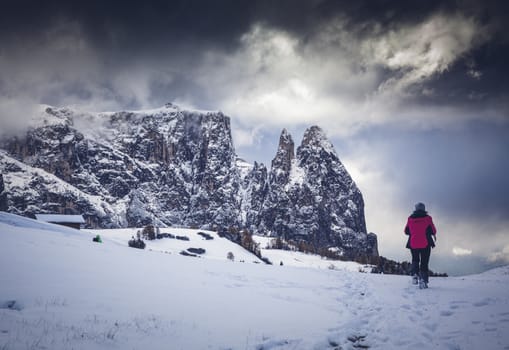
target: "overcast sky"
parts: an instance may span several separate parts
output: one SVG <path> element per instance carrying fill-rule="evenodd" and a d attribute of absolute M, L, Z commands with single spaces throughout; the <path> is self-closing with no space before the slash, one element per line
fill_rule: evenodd
<path fill-rule="evenodd" d="M 4 1 L 0 13 L 0 116 L 3 133 L 22 128 L 35 105 L 42 103 L 60 106 L 71 105 L 91 111 L 154 108 L 169 102 L 202 109 L 221 110 L 232 118 L 237 152 L 249 161 L 262 161 L 269 164 L 275 153 L 280 129 L 288 128 L 298 144 L 305 128 L 316 123 L 326 131 L 343 161 L 364 194 L 368 229 L 378 234 L 381 255 L 397 259 L 409 259 L 402 230 L 414 204 L 420 200 L 426 204 L 438 227 L 439 242 L 430 266 L 436 270 L 473 271 L 488 262 L 509 262 L 509 189 L 507 177 L 509 170 L 509 77 L 507 65 L 509 58 L 508 4 L 502 1 L 295 1 L 17 1 Z"/>

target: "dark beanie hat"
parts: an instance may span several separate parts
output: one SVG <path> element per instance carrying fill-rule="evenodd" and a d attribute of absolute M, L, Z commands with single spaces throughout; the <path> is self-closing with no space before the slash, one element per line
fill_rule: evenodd
<path fill-rule="evenodd" d="M 415 210 L 418 211 L 425 211 L 425 205 L 422 203 L 420 202 L 415 205 Z"/>

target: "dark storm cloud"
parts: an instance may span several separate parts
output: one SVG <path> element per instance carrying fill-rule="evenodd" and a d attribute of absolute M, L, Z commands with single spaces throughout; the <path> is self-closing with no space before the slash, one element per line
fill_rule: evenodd
<path fill-rule="evenodd" d="M 236 1 L 222 1 L 218 3 L 211 1 L 149 1 L 145 2 L 131 1 L 48 1 L 44 2 L 36 1 L 9 2 L 2 12 L 2 36 L 9 38 L 33 38 L 43 33 L 56 22 L 64 20 L 80 24 L 87 39 L 100 49 L 106 51 L 165 48 L 170 49 L 174 45 L 185 45 L 188 40 L 197 41 L 202 44 L 210 43 L 212 45 L 222 44 L 227 45 L 249 26 L 248 12 L 241 11 L 245 6 Z"/>
<path fill-rule="evenodd" d="M 418 103 L 425 106 L 431 103 L 438 105 L 462 105 L 467 108 L 476 110 L 480 113 L 486 113 L 486 107 L 506 112 L 505 118 L 509 118 L 509 73 L 507 62 L 509 58 L 509 44 L 501 42 L 490 42 L 472 51 L 468 56 L 457 62 L 448 70 L 425 85 L 429 87 L 428 95 L 420 95 Z"/>
<path fill-rule="evenodd" d="M 291 119 L 302 124 L 326 119 L 324 126 L 344 130 L 359 128 L 366 124 L 413 118 L 432 119 L 428 127 L 435 127 L 444 118 L 420 112 L 415 118 L 415 110 L 447 107 L 447 119 L 471 119 L 482 112 L 501 119 L 507 116 L 509 85 L 505 63 L 509 57 L 509 36 L 504 29 L 509 5 L 493 1 L 341 1 L 325 0 L 195 1 L 4 1 L 0 15 L 0 98 L 9 98 L 9 103 L 21 96 L 36 103 L 75 104 L 98 109 L 152 107 L 172 100 L 181 101 L 204 108 L 220 109 L 251 121 L 261 118 L 268 123 L 279 119 L 265 116 L 281 114 L 284 123 Z"/>
<path fill-rule="evenodd" d="M 502 5 L 492 2 L 462 1 L 458 2 L 433 0 L 420 2 L 398 1 L 343 1 L 327 0 L 241 1 L 229 0 L 207 1 L 188 0 L 174 1 L 9 1 L 3 4 L 0 16 L 0 34 L 3 40 L 11 39 L 16 41 L 40 35 L 56 21 L 64 20 L 75 21 L 83 26 L 86 37 L 103 50 L 114 50 L 163 47 L 169 49 L 174 45 L 187 45 L 191 39 L 194 44 L 230 47 L 238 44 L 238 38 L 255 23 L 260 23 L 286 30 L 304 39 L 314 32 L 322 29 L 321 25 L 338 17 L 347 19 L 346 29 L 356 32 L 360 35 L 371 35 L 372 26 L 376 24 L 380 31 L 386 31 L 402 25 L 421 21 L 435 12 L 454 13 L 460 11 L 469 16 L 478 17 L 480 21 L 493 23 L 500 27 L 504 22 Z"/>
<path fill-rule="evenodd" d="M 400 1 L 335 1 L 331 0 L 237 1 L 233 0 L 205 1 L 102 1 L 11 1 L 4 3 L 0 12 L 0 54 L 16 62 L 15 52 L 29 62 L 32 55 L 34 61 L 39 61 L 42 53 L 54 50 L 46 55 L 58 65 L 76 57 L 63 55 L 51 45 L 67 36 L 67 43 L 82 41 L 91 60 L 95 59 L 103 67 L 102 75 L 114 76 L 125 67 L 131 71 L 133 63 L 159 69 L 165 64 L 173 76 L 168 94 L 178 96 L 201 94 L 206 105 L 212 97 L 207 97 L 186 73 L 203 64 L 204 55 L 211 51 L 233 55 L 246 44 L 241 39 L 256 25 L 281 30 L 297 40 L 300 49 L 311 48 L 338 22 L 337 32 L 348 32 L 348 38 L 333 32 L 327 40 L 328 44 L 346 45 L 340 41 L 365 42 L 383 40 L 385 35 L 424 21 L 436 14 L 451 16 L 461 13 L 467 18 L 472 18 L 490 34 L 484 45 L 455 60 L 453 67 L 435 80 L 422 81 L 411 87 L 431 92 L 437 93 L 425 94 L 417 93 L 410 97 L 439 104 L 445 94 L 439 88 L 449 88 L 448 84 L 453 84 L 451 92 L 459 102 L 483 99 L 485 94 L 498 95 L 509 90 L 507 83 L 497 86 L 496 76 L 507 70 L 500 65 L 509 57 L 507 50 L 507 35 L 503 29 L 507 7 L 496 2 L 462 1 L 439 1 L 435 0 L 418 2 Z M 408 71 L 408 65 L 386 67 L 383 56 L 370 63 L 368 58 L 368 69 L 388 72 L 387 76 L 404 76 Z M 376 53 L 347 52 L 351 61 L 367 61 L 361 55 L 371 55 Z M 495 55 L 489 55 L 493 41 L 504 49 Z M 86 69 L 87 61 L 77 66 L 68 70 Z M 92 95 L 85 86 L 82 96 Z M 466 79 L 468 71 L 478 78 Z M 392 48 L 391 56 L 402 48 Z M 157 87 L 166 82 L 150 82 Z M 154 102 L 161 102 L 155 93 Z M 347 89 L 340 89 L 339 93 L 346 93 Z M 381 74 L 379 84 L 385 81 Z M 4 69 L 10 69 L 8 61 Z"/>

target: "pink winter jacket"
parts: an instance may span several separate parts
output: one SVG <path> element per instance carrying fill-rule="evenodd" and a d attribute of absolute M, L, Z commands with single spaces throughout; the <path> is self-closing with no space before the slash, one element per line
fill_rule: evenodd
<path fill-rule="evenodd" d="M 431 235 L 436 235 L 436 229 L 433 223 L 431 216 L 425 214 L 423 215 L 417 215 L 415 213 L 409 217 L 405 229 L 405 233 L 410 236 L 407 248 L 418 249 L 430 247 L 434 247 L 434 242 Z"/>

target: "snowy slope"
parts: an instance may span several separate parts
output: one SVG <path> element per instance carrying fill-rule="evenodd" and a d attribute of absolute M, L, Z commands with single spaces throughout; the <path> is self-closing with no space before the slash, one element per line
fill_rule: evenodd
<path fill-rule="evenodd" d="M 180 228 L 162 228 L 159 233 L 168 233 L 174 236 L 185 237 L 190 240 L 181 240 L 173 238 L 165 238 L 153 240 L 145 240 L 146 246 L 144 249 L 173 254 L 178 254 L 183 251 L 187 251 L 190 248 L 200 248 L 205 250 L 205 254 L 200 254 L 201 257 L 208 259 L 222 260 L 227 261 L 228 252 L 232 252 L 236 261 L 253 262 L 262 263 L 260 259 L 237 244 L 225 238 L 221 237 L 215 232 L 211 231 Z M 105 243 L 109 241 L 114 242 L 124 247 L 127 246 L 128 242 L 132 237 L 136 237 L 136 234 L 139 229 L 131 228 L 125 229 L 87 230 L 94 235 L 99 234 Z M 207 240 L 201 233 L 212 238 Z"/>
<path fill-rule="evenodd" d="M 431 278 L 429 290 L 416 290 L 406 277 L 368 274 L 344 271 L 246 263 L 191 258 L 178 255 L 129 248 L 107 237 L 103 244 L 92 243 L 90 233 L 72 230 L 0 213 L 0 349 L 325 349 L 508 349 L 509 343 L 509 266 L 478 275 L 456 278 Z"/>
<path fill-rule="evenodd" d="M 257 236 L 253 236 L 253 240 L 260 245 L 261 255 L 266 258 L 267 258 L 274 264 L 281 264 L 285 266 L 302 267 L 309 268 L 328 269 L 355 272 L 371 272 L 371 266 L 365 266 L 356 262 L 349 261 L 331 260 L 316 254 L 309 254 L 297 251 L 292 251 L 273 249 L 266 249 L 270 245 L 269 243 L 275 238 L 264 236 Z"/>
<path fill-rule="evenodd" d="M 173 254 L 178 254 L 191 248 L 201 248 L 205 250 L 205 253 L 198 255 L 202 258 L 227 261 L 228 252 L 232 252 L 236 261 L 262 263 L 260 259 L 237 244 L 225 238 L 221 237 L 215 232 L 211 231 L 181 228 L 171 227 L 173 228 L 161 228 L 160 233 L 169 233 L 175 236 L 185 237 L 190 240 L 186 241 L 170 238 L 165 238 L 153 240 L 145 240 L 147 250 Z M 355 272 L 364 271 L 371 271 L 370 267 L 367 267 L 355 262 L 333 260 L 329 260 L 316 254 L 308 254 L 296 251 L 288 251 L 273 249 L 264 249 L 273 238 L 264 236 L 253 236 L 254 241 L 260 244 L 262 256 L 269 259 L 274 264 L 280 264 L 297 267 L 342 270 Z M 128 228 L 124 229 L 85 230 L 93 236 L 99 234 L 104 242 L 112 242 L 125 247 L 132 237 L 136 237 L 136 233 L 142 230 L 134 228 Z M 206 239 L 200 233 L 210 236 L 212 239 Z"/>

